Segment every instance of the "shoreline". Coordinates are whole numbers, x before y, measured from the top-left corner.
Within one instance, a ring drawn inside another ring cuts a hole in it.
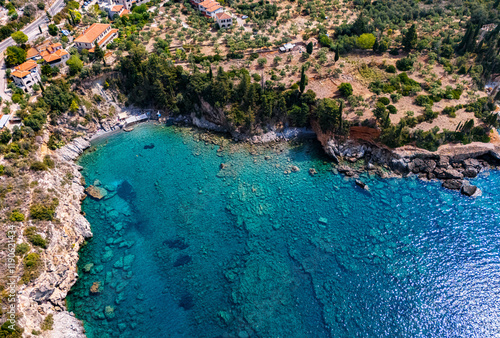
[[[70,168],[74,176],[70,190],[80,198],[70,201],[68,193],[62,204],[56,211],[57,217],[61,217],[62,228],[74,232],[70,239],[74,244],[68,251],[68,245],[63,249],[65,256],[69,258],[65,267],[71,272],[62,277],[56,272],[57,262],[51,261],[46,265],[55,267],[44,272],[31,287],[23,288],[20,297],[20,310],[24,315],[23,320],[28,331],[37,327],[41,318],[40,309],[46,313],[52,308],[54,313],[54,330],[49,332],[49,337],[81,338],[86,337],[82,321],[67,310],[65,303],[66,296],[77,279],[77,264],[82,243],[93,235],[90,224],[81,212],[81,203],[86,196],[85,187],[77,160],[84,151],[91,147],[91,143],[124,131],[121,128],[97,133],[88,133],[72,141],[54,152],[59,160],[58,167]],[[447,180],[464,180],[465,176],[456,168],[442,168],[453,163],[450,156],[447,163],[440,163],[441,156],[454,155],[453,148],[460,148],[459,156],[462,162],[484,155],[488,151],[496,152],[500,161],[500,156],[495,145],[482,144],[483,148],[478,150],[478,144],[444,147],[450,153],[430,152],[417,148],[405,147],[389,151],[350,140],[342,144],[329,138],[324,145],[321,134],[305,129],[294,128],[281,132],[271,131],[262,135],[243,138],[235,138],[229,133],[224,133],[235,142],[246,142],[250,144],[261,144],[275,142],[288,142],[296,138],[316,138],[322,143],[323,151],[333,159],[340,155],[344,157],[333,171],[354,179],[363,172],[375,173],[383,178],[392,177],[406,177],[414,175],[422,179],[440,179],[440,177],[429,178],[429,174],[440,168],[444,174],[457,177],[443,177]],[[188,116],[176,119],[176,124],[207,131],[208,130],[189,122]],[[474,178],[482,171],[492,168],[485,167],[483,162],[476,161],[469,164],[476,170]],[[377,155],[378,162],[366,160],[364,168],[354,168],[353,164],[366,158],[368,153],[372,158]],[[56,170],[45,174],[55,181],[61,178],[61,173]],[[159,126],[164,125],[155,120],[140,122]],[[57,245],[56,241],[51,241],[48,251]],[[434,168],[429,172],[429,160],[434,162]],[[475,191],[471,196],[479,196],[481,191]],[[52,236],[60,239],[64,237],[62,233],[56,236]]]

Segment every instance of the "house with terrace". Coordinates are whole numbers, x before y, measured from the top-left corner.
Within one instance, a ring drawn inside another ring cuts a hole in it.
[[[112,25],[99,23],[95,23],[88,28],[79,36],[74,40],[76,46],[79,50],[86,49],[93,53],[96,41],[100,48],[104,48],[118,36],[118,29],[112,29],[111,26]]]
[[[213,0],[206,0],[197,4],[197,6],[198,10],[202,12],[203,15],[210,18],[214,18],[217,13],[222,13],[223,11],[223,7],[217,2]]]
[[[11,74],[12,79],[17,86],[27,92],[31,89],[34,84],[40,82],[41,80],[40,74],[40,70],[39,66],[35,60],[29,60],[15,67],[14,66],[14,70]]]
[[[52,43],[48,40],[38,46],[30,48],[27,52],[27,60],[38,60],[43,59],[47,63],[52,66],[63,66],[70,56],[68,52],[62,48],[62,43]]]
[[[109,8],[109,18],[112,19],[117,15],[120,17],[121,17],[128,14],[130,12],[122,5],[115,5]]]
[[[215,18],[220,28],[227,28],[231,27],[233,23],[232,21],[232,17],[228,14],[224,12],[220,12],[220,13],[215,14]]]

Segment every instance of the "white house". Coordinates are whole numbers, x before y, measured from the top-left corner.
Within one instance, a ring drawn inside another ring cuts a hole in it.
[[[108,24],[95,23],[85,30],[84,33],[79,36],[74,40],[75,44],[78,49],[87,49],[93,52],[96,41],[98,43],[99,47],[103,48],[109,43],[115,39],[118,35],[118,29],[111,29],[111,26]]]
[[[220,13],[215,14],[215,18],[220,28],[227,28],[231,27],[233,23],[232,21],[232,17],[228,14],[224,12]]]
[[[40,71],[39,66],[35,60],[29,60],[18,66],[14,67],[14,70],[11,75],[14,82],[18,87],[28,92],[36,82],[37,83],[41,81],[40,75]]]
[[[214,18],[217,13],[222,13],[223,11],[223,7],[217,2],[213,0],[206,0],[198,4],[198,8],[205,16],[210,18]]]

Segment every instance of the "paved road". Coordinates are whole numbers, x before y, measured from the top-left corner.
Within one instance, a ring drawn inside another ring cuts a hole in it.
[[[22,31],[28,36],[29,40],[32,40],[38,36],[40,32],[38,27],[49,22],[45,14],[43,16],[37,19],[33,22],[24,28]],[[63,9],[65,5],[63,0],[56,0],[52,6],[48,10],[49,14],[53,16]],[[11,37],[1,42],[0,43],[0,53],[6,50],[7,47],[15,45],[15,43]]]

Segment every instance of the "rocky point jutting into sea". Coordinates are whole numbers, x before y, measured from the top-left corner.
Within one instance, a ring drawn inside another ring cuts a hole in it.
[[[30,286],[21,290],[19,308],[23,315],[21,323],[27,332],[39,327],[43,314],[54,312],[54,330],[49,333],[54,337],[84,337],[83,328],[80,321],[66,310],[65,297],[77,279],[78,252],[85,239],[91,237],[90,225],[81,212],[81,200],[85,197],[84,186],[80,172],[81,168],[74,162],[90,144],[91,134],[74,140],[69,144],[56,151],[58,162],[56,168],[46,173],[39,182],[42,187],[59,191],[61,196],[59,205],[56,210],[56,216],[61,222],[51,228],[52,240],[46,254],[47,267],[40,277]],[[336,141],[335,135],[326,135],[314,128],[326,154],[340,164],[332,169],[342,173],[348,177],[356,176],[371,185],[370,178],[365,173],[376,173],[382,177],[415,175],[420,178],[443,180],[443,186],[458,190],[462,190],[464,194],[478,196],[481,191],[468,183],[467,179],[473,179],[486,168],[498,165],[498,147],[491,144],[472,144],[464,146],[443,146],[436,152],[432,153],[424,150],[407,147],[391,150],[361,138],[344,141]],[[272,131],[256,137],[249,137],[233,134],[233,138],[255,143],[270,142],[289,139],[298,136],[311,136],[311,131],[296,129],[290,129],[280,132]],[[181,123],[192,123],[197,126],[224,132],[224,127],[193,116],[177,119]],[[313,175],[320,169],[310,168],[300,168],[296,165],[289,168],[282,168],[272,175],[282,175],[283,171],[291,173],[298,169],[305,169]],[[62,179],[68,170],[72,171],[73,177],[69,185],[62,184]],[[220,144],[209,136],[204,143],[209,144]],[[128,135],[121,135],[122,141],[126,143]]]

